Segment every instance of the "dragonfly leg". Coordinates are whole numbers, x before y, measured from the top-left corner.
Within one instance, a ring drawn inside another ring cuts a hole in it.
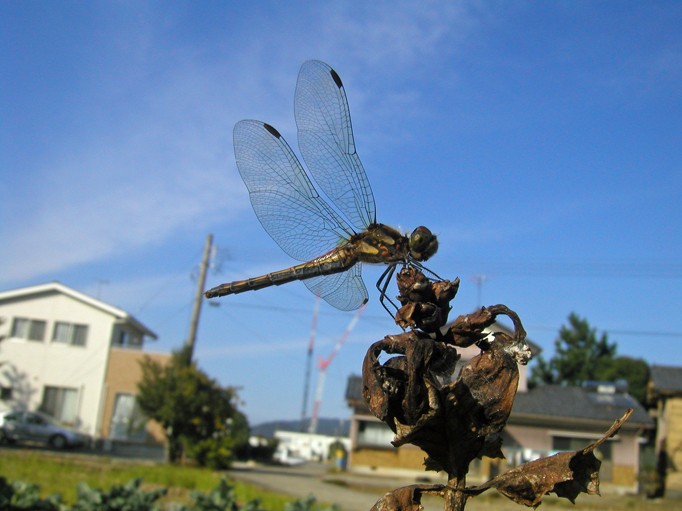
[[[390,299],[386,293],[387,288],[395,272],[397,264],[392,264],[385,270],[377,282],[376,286],[380,293],[380,302],[384,308],[389,314],[392,318],[394,314],[388,307],[385,302],[386,299],[394,307],[396,311],[399,309],[394,302]]]
[[[435,277],[436,280],[440,281],[444,280],[438,275],[418,262],[414,260],[410,260],[408,264],[409,266],[413,266],[419,269],[420,271],[425,272],[431,275],[431,276]],[[435,279],[431,278],[429,279],[433,280]]]

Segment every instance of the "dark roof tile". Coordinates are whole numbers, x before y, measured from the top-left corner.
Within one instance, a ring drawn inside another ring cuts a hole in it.
[[[659,366],[655,365],[651,367],[651,380],[656,391],[663,392],[682,392],[682,367]]]
[[[580,419],[595,421],[612,421],[622,416],[629,407],[634,411],[629,420],[630,423],[653,425],[653,421],[641,404],[629,394],[625,393],[604,394],[595,392],[589,392],[580,387],[548,385],[537,387],[527,392],[517,393],[512,412],[512,417],[522,415],[527,416]]]
[[[567,418],[610,422],[622,416],[628,408],[633,408],[633,413],[628,422],[646,425],[653,425],[653,420],[639,402],[629,394],[620,392],[609,394],[590,392],[581,387],[561,386],[548,385],[535,388],[527,392],[517,392],[510,419],[521,416],[540,418]],[[362,377],[357,375],[353,375],[348,378],[346,393],[346,400],[352,403],[362,403]]]
[[[362,377],[358,375],[351,375],[348,379],[346,393],[345,397],[346,401],[351,402],[362,402],[363,399],[362,394]]]

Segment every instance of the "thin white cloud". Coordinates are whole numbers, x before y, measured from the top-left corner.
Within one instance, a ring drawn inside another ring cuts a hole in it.
[[[324,15],[328,30],[337,35],[328,43],[332,54],[336,49],[355,61],[362,62],[364,67],[376,69],[417,65],[424,59],[433,59],[438,53],[442,59],[443,51],[447,54],[458,51],[460,43],[466,40],[477,25],[482,10],[479,2],[464,1],[456,2],[433,1],[416,3],[407,1],[391,2],[376,2],[359,5],[355,2],[335,2],[330,4]]]
[[[12,222],[2,225],[3,238],[12,240],[0,254],[0,266],[12,269],[4,277],[16,280],[27,279],[103,258],[149,244],[157,244],[179,229],[192,225],[199,228],[219,218],[228,219],[247,207],[246,193],[238,179],[229,151],[231,143],[230,105],[210,76],[195,75],[187,78],[181,71],[179,78],[154,94],[148,93],[144,108],[123,104],[127,111],[108,114],[118,118],[116,123],[99,132],[81,135],[81,140],[67,144],[68,153],[60,152],[58,135],[50,158],[45,159],[34,173],[38,177],[31,189],[33,207],[28,215],[17,215]],[[17,197],[9,196],[9,211],[13,200],[17,202],[17,208],[24,208],[27,195]]]
[[[182,13],[165,16],[163,23],[153,23],[153,9],[135,23],[124,27],[113,24],[104,29],[114,61],[84,78],[96,92],[74,115],[90,121],[91,133],[84,132],[63,140],[54,134],[54,147],[35,173],[40,176],[33,200],[38,206],[1,228],[3,237],[14,241],[0,255],[1,267],[12,269],[12,282],[52,273],[162,241],[179,229],[203,226],[219,216],[225,220],[247,208],[244,189],[237,178],[230,150],[232,122],[243,116],[261,118],[278,126],[295,147],[291,101],[296,71],[282,62],[266,64],[264,50],[256,48],[221,62],[202,62],[192,47],[173,47],[163,39],[170,36],[166,26]],[[387,61],[378,49],[385,48],[406,65],[434,52],[448,40],[465,37],[472,20],[464,3],[453,4],[434,2],[427,6],[411,7],[408,2],[399,8],[387,3],[369,7],[371,16],[358,17],[347,4],[325,13],[320,30],[331,30],[330,50],[338,49],[345,58],[360,58],[364,69]],[[419,98],[408,92],[395,92],[394,98],[402,104],[414,104]],[[127,17],[124,6],[113,20]],[[170,70],[159,67],[170,62],[175,66]],[[12,211],[12,197],[4,210]],[[301,52],[301,42],[290,51]]]
[[[88,153],[75,156],[68,166],[50,169],[51,191],[44,190],[37,209],[30,218],[17,218],[13,224],[4,226],[3,238],[12,240],[0,254],[0,265],[12,269],[12,279],[25,279],[99,259],[147,244],[157,244],[176,230],[192,223],[204,224],[219,211],[222,216],[228,216],[246,206],[245,194],[234,178],[215,162],[210,165],[199,161],[191,166],[182,156],[174,162],[167,159],[160,146],[148,152],[133,149],[135,133],[130,138],[113,147],[91,148]],[[201,161],[202,147],[192,147],[178,137],[171,137],[183,152],[196,154]],[[160,166],[159,160],[167,160]]]
[[[302,339],[279,342],[264,342],[252,341],[248,343],[236,344],[227,344],[199,347],[196,352],[198,358],[204,360],[213,360],[217,359],[224,360],[258,357],[275,353],[302,353],[307,345],[307,340]]]
[[[126,279],[94,281],[80,291],[118,307],[133,315],[138,315],[144,313],[151,307],[160,308],[169,308],[178,307],[179,297],[186,297],[187,302],[191,302],[196,284],[190,277],[190,272],[188,267],[184,272],[182,268],[176,273],[163,273]]]

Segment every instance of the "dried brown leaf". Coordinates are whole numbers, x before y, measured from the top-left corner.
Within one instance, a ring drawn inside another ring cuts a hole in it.
[[[602,438],[591,444],[584,449],[573,452],[565,452],[524,464],[501,475],[480,486],[469,488],[465,491],[475,496],[490,488],[494,488],[504,495],[518,503],[535,508],[540,504],[543,496],[551,492],[569,500],[574,503],[576,498],[580,493],[599,494],[599,481],[598,474],[601,463],[594,455],[593,451],[602,443],[615,434],[632,412],[631,408],[624,416],[617,420]]]
[[[429,368],[434,367],[437,374],[454,370],[457,359],[456,351],[422,333],[411,331],[399,335],[389,336],[371,346],[367,353],[363,362],[363,396],[370,411],[387,424],[395,432],[398,425],[415,426],[440,403],[433,395],[433,390],[427,385]],[[391,355],[397,355],[384,364],[379,363],[379,357],[382,352]]]
[[[440,281],[434,282],[429,279],[421,272],[413,267],[404,267],[396,277],[400,294],[398,298],[402,306],[398,311],[395,318],[396,323],[403,328],[417,328],[425,332],[434,333],[438,332],[446,324],[450,308],[449,303],[456,294],[459,286],[459,278],[452,282],[448,281]]]
[[[421,498],[423,493],[438,494],[442,496],[445,486],[441,485],[412,485],[396,489],[387,493],[379,499],[370,511],[420,511],[424,509],[421,503]]]

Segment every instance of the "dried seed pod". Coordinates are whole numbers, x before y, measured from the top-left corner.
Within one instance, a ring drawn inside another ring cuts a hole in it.
[[[459,278],[452,282],[448,281],[431,282],[422,272],[413,267],[404,267],[396,277],[400,294],[397,298],[403,306],[396,314],[396,323],[403,328],[417,328],[430,333],[438,332],[445,324],[451,308],[449,304],[456,294],[459,286]]]
[[[435,375],[442,375],[454,371],[459,357],[455,349],[432,339],[425,334],[417,331],[413,331],[387,337],[371,346],[366,355],[363,364],[363,396],[368,407],[379,419],[386,422],[395,433],[399,425],[415,425],[425,416],[430,413],[435,405],[433,395],[435,387],[431,381]],[[395,356],[382,365],[378,360],[382,352]]]
[[[597,493],[599,462],[593,455],[594,448],[616,432],[629,413],[615,423],[603,438],[584,449],[573,453],[563,453],[518,467],[478,487],[466,488],[466,475],[471,460],[483,456],[503,458],[501,433],[511,412],[519,380],[518,364],[526,364],[532,355],[525,339],[526,334],[517,315],[504,305],[495,305],[457,318],[444,334],[440,332],[450,310],[449,303],[456,293],[460,280],[432,282],[414,268],[405,268],[398,274],[401,308],[395,318],[400,326],[423,329],[387,337],[371,346],[363,362],[363,396],[368,407],[377,417],[388,424],[395,434],[393,445],[397,447],[408,442],[419,447],[429,456],[425,459],[426,470],[445,470],[448,475],[448,485],[414,485],[389,492],[377,502],[371,511],[422,511],[421,495],[427,493],[444,497],[446,511],[462,511],[467,500],[493,487],[516,502],[536,507],[545,493],[552,492],[573,501],[580,492]],[[501,314],[509,317],[514,325],[513,337],[501,332],[485,333]],[[468,347],[475,344],[482,350],[458,371],[458,347]],[[378,360],[382,353],[394,356],[382,364]],[[435,340],[425,332],[435,334]]]

